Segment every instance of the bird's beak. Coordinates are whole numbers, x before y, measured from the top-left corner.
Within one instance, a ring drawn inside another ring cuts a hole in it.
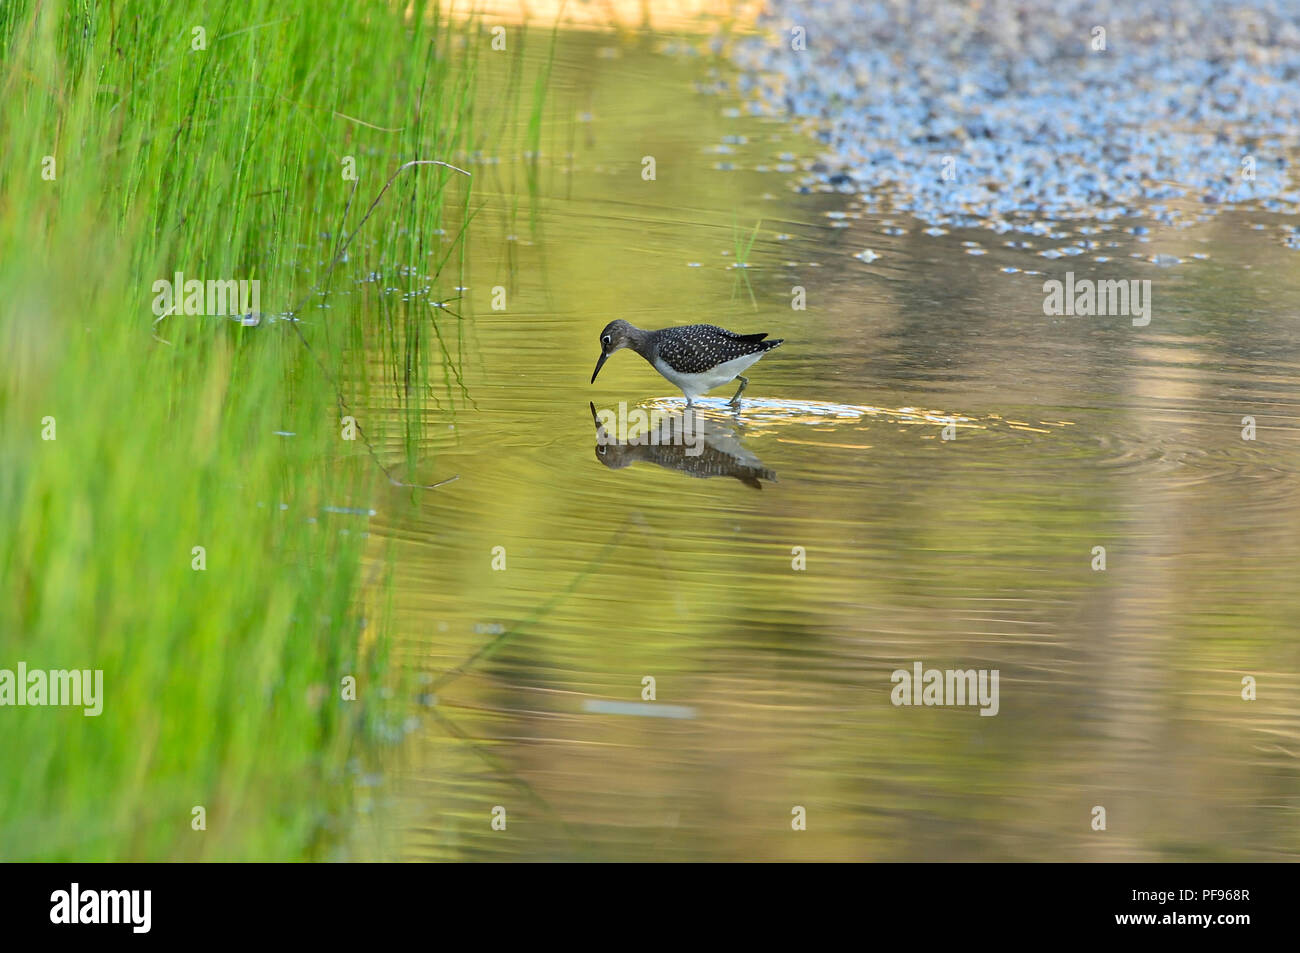
[[[600,430],[601,426],[594,403],[589,401],[589,405],[592,417],[597,430]]]
[[[595,369],[591,378],[593,384],[601,368],[609,356],[607,353],[602,353],[596,365]]]

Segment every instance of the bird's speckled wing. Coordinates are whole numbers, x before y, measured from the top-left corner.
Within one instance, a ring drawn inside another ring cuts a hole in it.
[[[717,326],[701,324],[664,329],[656,333],[657,356],[679,373],[701,373],[728,361],[751,354],[764,352],[780,344],[782,340],[766,341],[767,333],[739,335]]]

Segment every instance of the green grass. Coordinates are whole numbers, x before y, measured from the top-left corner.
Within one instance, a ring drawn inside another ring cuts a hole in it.
[[[53,707],[0,708],[0,860],[317,859],[347,855],[357,773],[398,715],[386,707],[384,566],[366,564],[366,517],[325,508],[367,507],[386,469],[402,478],[416,464],[419,410],[438,363],[457,360],[437,345],[443,311],[391,305],[353,277],[371,263],[427,262],[428,278],[383,276],[407,290],[431,283],[433,300],[453,299],[461,252],[432,237],[441,225],[452,236],[471,216],[471,180],[438,166],[403,172],[336,269],[327,266],[394,170],[413,158],[452,160],[483,145],[486,133],[473,124],[479,25],[446,26],[434,10],[380,2],[9,2],[0,9],[0,283],[0,580],[0,667],[103,669],[103,714]],[[275,321],[248,328],[222,317],[172,315],[155,322],[152,283],[178,270],[196,278],[261,280],[261,310],[275,315],[302,304],[301,323]],[[366,351],[381,354],[402,411],[397,443],[356,410],[372,398]],[[340,417],[355,412],[371,444],[341,440]],[[315,287],[352,292],[320,310]],[[357,677],[358,701],[341,699],[341,679]],[[206,831],[191,829],[195,806],[206,809]],[[355,158],[357,182],[343,178],[343,157]],[[192,569],[196,545],[206,550],[206,570]],[[44,156],[54,156],[55,179],[42,178]],[[42,440],[44,418],[53,418],[57,439]],[[199,26],[206,30],[206,50],[191,49]]]
[[[733,221],[733,251],[736,264],[740,267],[749,267],[749,256],[762,222],[760,218],[746,238]]]
[[[747,272],[750,266],[749,259],[750,253],[762,223],[761,219],[756,222],[746,239],[737,224],[733,220],[732,235],[734,260],[738,275],[737,279],[733,281],[732,298],[734,302],[738,288],[742,283],[750,299],[752,308],[757,312],[758,306]]]

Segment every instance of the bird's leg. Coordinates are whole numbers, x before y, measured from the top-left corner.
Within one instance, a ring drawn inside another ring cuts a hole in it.
[[[733,406],[738,406],[739,404],[740,398],[747,386],[748,382],[747,378],[738,375],[736,379],[741,382],[740,387],[729,403]]]

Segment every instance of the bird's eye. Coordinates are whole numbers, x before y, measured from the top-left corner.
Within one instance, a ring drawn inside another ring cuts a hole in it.
[[[601,455],[605,455],[607,451],[607,448],[603,446],[599,446],[596,451]]]
[[[601,338],[601,343],[605,346],[609,346],[611,343],[611,335],[606,335]]]

